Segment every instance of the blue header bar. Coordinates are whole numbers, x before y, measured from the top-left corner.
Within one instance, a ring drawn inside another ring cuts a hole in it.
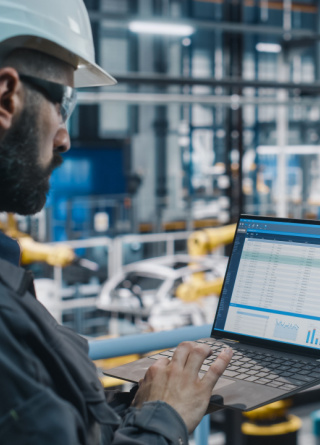
[[[283,222],[272,221],[264,220],[260,220],[241,218],[239,222],[239,229],[244,229],[249,232],[268,233],[282,235],[299,235],[309,237],[320,237],[320,224],[318,225],[302,223]]]
[[[247,232],[252,233],[250,232],[259,233],[264,233],[280,235],[285,235],[300,236],[312,238],[320,238],[320,232],[319,230],[319,234],[307,234],[303,232],[293,233],[295,232],[287,232],[283,231],[283,232],[274,231],[266,230],[262,230],[248,229]]]

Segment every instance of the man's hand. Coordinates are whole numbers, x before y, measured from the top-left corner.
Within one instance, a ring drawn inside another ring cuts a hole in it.
[[[223,373],[230,361],[233,353],[231,348],[224,349],[202,378],[198,375],[201,366],[204,360],[213,353],[208,345],[189,342],[184,342],[178,346],[171,360],[165,358],[157,360],[148,370],[144,378],[140,383],[140,386],[132,405],[139,408],[145,402],[160,400],[169,404],[180,414],[186,425],[189,433],[192,432],[201,420],[207,409],[213,388],[220,377]]]

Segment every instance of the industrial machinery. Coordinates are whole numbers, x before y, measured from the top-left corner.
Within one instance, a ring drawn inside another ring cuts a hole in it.
[[[207,255],[219,247],[231,243],[234,237],[236,226],[236,224],[232,224],[217,228],[210,228],[194,232],[190,237],[188,241],[188,252],[190,256],[197,257]],[[206,281],[204,272],[198,271],[193,273],[190,280],[179,285],[176,291],[176,296],[184,301],[189,302],[197,300],[198,298],[214,294],[220,295],[223,282],[223,278],[222,276],[210,281]]]
[[[298,432],[301,427],[301,422],[300,418],[287,412],[291,404],[290,398],[285,400],[281,400],[247,412],[243,413],[246,419],[242,426],[243,441],[245,445],[255,445],[253,444],[266,445],[272,443],[275,445],[297,445],[297,436]]]
[[[83,258],[79,258],[71,247],[64,244],[57,244],[53,245],[46,243],[41,243],[36,241],[29,235],[18,230],[16,219],[13,214],[8,213],[6,223],[0,222],[0,230],[10,237],[17,240],[21,249],[21,265],[28,265],[35,262],[44,262],[51,266],[65,267],[72,264],[76,264],[93,271],[97,271],[99,267],[97,263]]]
[[[70,247],[63,245],[53,245],[40,243],[33,240],[31,236],[18,230],[17,223],[13,214],[8,214],[6,223],[0,222],[0,230],[12,238],[17,240],[21,248],[21,264],[27,265],[37,261],[44,262],[50,265],[64,267],[70,264],[76,260],[76,256],[74,252]]]
[[[214,296],[214,302],[207,298],[205,302],[201,300],[186,302],[176,297],[176,289],[183,283],[188,283],[194,273],[202,273],[207,280],[213,280],[224,276],[227,264],[227,258],[223,256],[212,257],[207,255],[196,257],[184,254],[175,254],[134,262],[125,266],[120,270],[104,284],[97,300],[97,307],[113,314],[123,314],[135,319],[136,326],[142,320],[146,320],[149,327],[153,330],[160,330],[188,325],[198,325],[211,321],[216,309],[217,300]]]

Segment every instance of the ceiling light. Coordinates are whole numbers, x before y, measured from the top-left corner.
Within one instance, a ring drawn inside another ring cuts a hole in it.
[[[262,42],[256,44],[256,50],[260,52],[277,53],[281,52],[281,46],[280,44],[270,43],[262,43]]]
[[[191,39],[187,37],[185,37],[182,41],[182,45],[187,47],[188,46],[192,45],[191,44]]]
[[[143,22],[136,21],[129,23],[129,29],[134,32],[141,33],[157,34],[166,35],[188,36],[194,33],[194,28],[188,25],[174,24],[154,22]]]

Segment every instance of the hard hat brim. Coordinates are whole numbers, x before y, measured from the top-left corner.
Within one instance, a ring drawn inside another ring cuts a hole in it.
[[[95,63],[89,63],[84,60],[78,64],[78,68],[75,70],[74,77],[75,88],[87,87],[102,86],[113,85],[117,84],[116,79],[108,73]]]

